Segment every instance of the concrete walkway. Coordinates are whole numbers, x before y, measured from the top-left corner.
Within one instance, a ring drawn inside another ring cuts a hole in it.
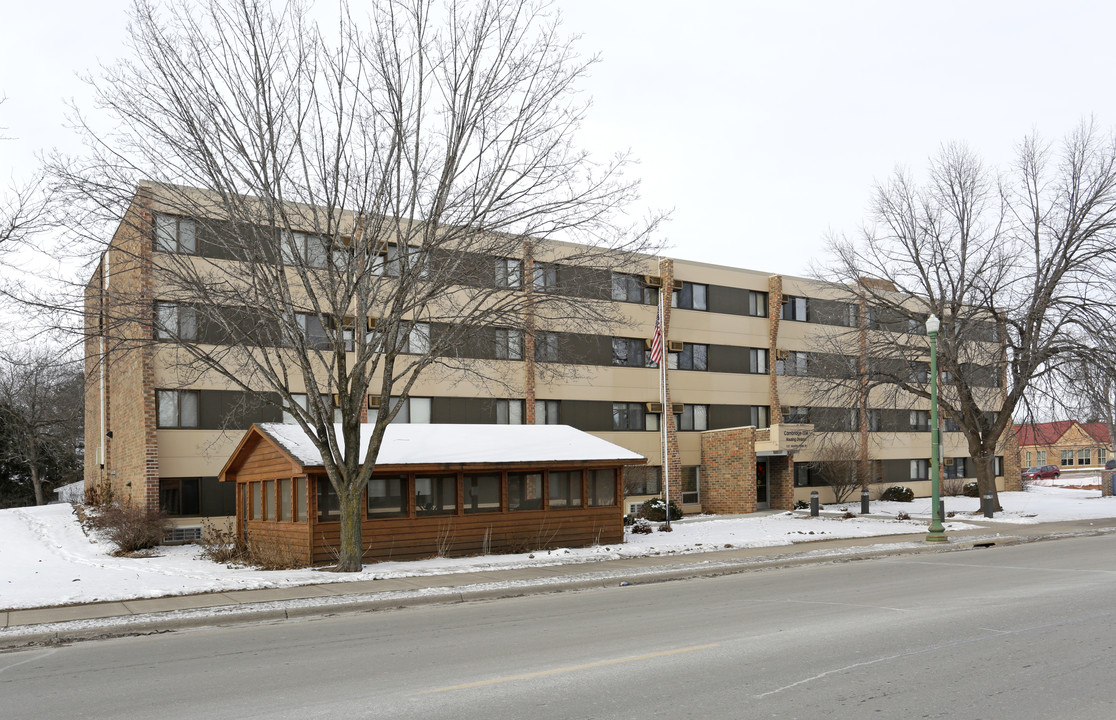
[[[763,568],[902,554],[958,551],[1074,536],[1116,533],[1116,518],[1022,525],[977,521],[966,517],[964,522],[982,527],[951,533],[947,545],[924,545],[920,534],[810,541],[789,546],[738,549],[599,561],[589,563],[350,582],[326,582],[295,587],[218,592],[0,612],[0,648],[64,642],[77,639],[164,631],[174,629],[257,621],[270,621],[343,612],[372,611],[435,603],[458,602],[571,590],[607,587],[743,572]]]

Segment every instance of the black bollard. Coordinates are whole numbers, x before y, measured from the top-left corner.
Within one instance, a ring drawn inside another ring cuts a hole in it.
[[[811,517],[819,517],[819,495],[818,491],[811,491],[810,507]]]
[[[870,513],[870,509],[869,492],[867,489],[862,489],[861,494],[861,514],[865,515]]]
[[[944,503],[944,499],[939,499],[939,520],[944,522],[946,518],[945,511]]]
[[[993,496],[990,494],[985,494],[982,498],[982,507],[985,518],[993,518]]]

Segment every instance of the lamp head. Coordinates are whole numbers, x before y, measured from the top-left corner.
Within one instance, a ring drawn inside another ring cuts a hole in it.
[[[933,313],[926,319],[926,329],[929,334],[937,334],[940,328],[940,321]]]

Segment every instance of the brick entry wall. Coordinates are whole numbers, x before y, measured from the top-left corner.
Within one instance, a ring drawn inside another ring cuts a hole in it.
[[[749,426],[704,432],[701,438],[702,457],[701,486],[701,510],[706,513],[750,513],[757,511],[756,484],[757,457],[755,450],[756,440],[768,440],[770,431]],[[789,510],[793,508],[794,498],[793,475],[793,456],[768,456],[768,502],[771,509]]]

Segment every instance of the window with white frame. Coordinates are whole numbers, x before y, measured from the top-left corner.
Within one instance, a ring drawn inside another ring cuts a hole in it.
[[[1042,465],[1047,464],[1047,454],[1045,450],[1036,451],[1036,465]]]
[[[784,356],[779,358],[776,363],[776,374],[784,376],[807,376],[809,372],[809,357],[808,353],[800,351],[784,351]]]
[[[929,459],[912,459],[910,462],[910,479],[913,481],[929,479]]]
[[[684,343],[681,351],[668,353],[668,368],[678,370],[707,370],[708,364],[708,345],[704,344]]]
[[[685,466],[681,468],[681,499],[683,504],[695,504],[700,502],[700,467],[696,466]]]
[[[767,349],[761,348],[748,348],[748,372],[754,374],[767,374],[769,370],[768,361],[769,355]]]
[[[783,297],[781,311],[781,318],[784,320],[806,322],[808,319],[807,297],[788,296]]]
[[[524,401],[515,399],[500,399],[496,401],[496,408],[497,424],[523,424]]]
[[[174,340],[197,341],[197,319],[195,307],[171,302],[160,302],[156,302],[156,319],[155,338],[162,340]]]
[[[926,410],[911,410],[909,413],[909,430],[912,432],[930,432],[930,413]]]
[[[1077,451],[1077,465],[1091,465],[1091,449],[1081,449]]]
[[[1032,451],[1025,451],[1025,463],[1026,467],[1032,467]]]
[[[522,264],[521,260],[514,258],[497,257],[495,260],[495,284],[496,288],[518,289],[522,287]]]
[[[514,360],[523,360],[523,334],[521,330],[505,328],[496,328],[495,333],[496,345],[495,352],[497,359]]]
[[[1107,457],[1108,453],[1106,448],[1097,448],[1097,465],[1105,465],[1107,462]]]
[[[684,405],[682,413],[676,415],[676,419],[678,430],[683,431],[704,431],[708,429],[708,405],[689,404]]]
[[[194,219],[178,217],[160,213],[155,215],[155,250],[162,252],[173,253],[193,254],[197,253],[196,230],[196,223]]]
[[[1074,463],[1074,450],[1062,450],[1060,454],[1060,466],[1072,466]]]
[[[769,427],[770,406],[749,406],[749,424],[761,429]]]
[[[535,262],[533,269],[533,280],[532,285],[535,291],[549,293],[556,293],[558,290],[558,265],[553,263]]]
[[[681,289],[673,291],[672,300],[672,307],[682,309],[700,310],[704,311],[708,309],[707,305],[708,285],[683,281]]]
[[[615,402],[612,404],[613,430],[620,431],[641,431],[645,430],[644,415],[645,407],[643,403]]]
[[[199,424],[199,391],[193,390],[156,390],[156,407],[158,427],[165,428],[197,428]]]
[[[560,401],[556,400],[535,400],[535,424],[560,424],[559,415]]]
[[[409,397],[405,399],[392,398],[392,407],[398,406],[399,410],[392,422],[396,423],[429,424],[431,420],[431,411],[432,399],[428,397]]]
[[[760,291],[748,290],[747,292],[748,296],[746,312],[748,316],[759,317],[768,317],[768,293]]]
[[[535,360],[541,362],[558,362],[558,334],[553,332],[544,331],[540,331],[535,334]]]

